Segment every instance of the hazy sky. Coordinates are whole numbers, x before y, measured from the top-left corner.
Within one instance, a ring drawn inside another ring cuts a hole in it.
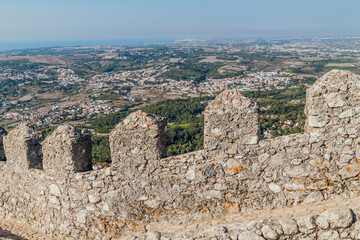
[[[360,0],[354,0],[60,0],[0,0],[0,41],[26,41],[79,40],[139,38],[178,38],[201,37],[239,37],[251,35],[261,36],[278,35],[296,35],[317,36],[321,35],[342,36],[360,36]]]

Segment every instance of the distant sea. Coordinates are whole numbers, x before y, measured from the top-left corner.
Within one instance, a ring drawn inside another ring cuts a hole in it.
[[[80,41],[82,40],[66,41],[20,41],[4,42],[0,40],[0,51],[13,50],[17,50],[35,48],[61,47],[65,47],[88,46],[92,46],[115,45],[140,44],[149,43],[168,42],[178,40],[176,39],[165,39],[145,38],[140,39],[131,39],[109,40],[88,40]]]

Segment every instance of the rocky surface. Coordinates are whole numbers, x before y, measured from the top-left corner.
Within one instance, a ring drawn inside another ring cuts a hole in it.
[[[360,113],[359,76],[347,71],[334,70],[318,80],[307,92],[306,113],[308,117],[305,132],[266,140],[258,140],[258,105],[235,90],[223,92],[205,110],[205,150],[164,159],[166,120],[140,111],[131,114],[111,132],[110,141],[113,166],[99,171],[82,171],[87,169],[89,147],[87,137],[70,126],[62,126],[50,136],[40,148],[44,154],[43,169],[32,168],[31,161],[41,162],[41,151],[37,150],[39,136],[27,125],[22,125],[11,131],[4,139],[7,162],[0,162],[0,216],[24,220],[39,228],[45,233],[68,239],[101,239],[118,238],[122,235],[146,232],[158,223],[177,224],[194,221],[203,222],[210,219],[225,219],[258,210],[283,209],[300,204],[313,204],[338,198],[349,199],[359,196],[360,150]],[[287,239],[289,235],[300,239],[329,238],[351,238],[356,235],[357,222],[351,220],[357,210],[349,205],[349,209],[334,209],[330,212],[275,221],[266,220],[249,228],[236,230],[237,236],[273,239]],[[229,239],[223,228],[219,228],[220,239]],[[159,235],[155,233],[148,239],[156,239]]]

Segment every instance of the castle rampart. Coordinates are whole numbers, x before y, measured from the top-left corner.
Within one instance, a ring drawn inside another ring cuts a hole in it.
[[[110,141],[113,167],[89,172],[91,147],[89,136],[68,125],[60,126],[39,145],[41,138],[26,125],[21,125],[10,132],[4,139],[6,162],[1,162],[0,214],[6,217],[25,220],[39,227],[46,233],[71,239],[103,239],[133,231],[143,231],[152,224],[162,221],[177,223],[192,220],[226,216],[254,210],[281,208],[298,204],[316,202],[340,196],[346,198],[358,196],[360,184],[358,177],[360,170],[359,158],[360,86],[360,77],[350,72],[334,70],[322,77],[307,91],[306,110],[307,119],[305,132],[266,140],[259,140],[259,121],[258,104],[235,90],[226,91],[219,95],[205,110],[204,150],[164,159],[166,119],[138,111],[130,115],[111,132]]]

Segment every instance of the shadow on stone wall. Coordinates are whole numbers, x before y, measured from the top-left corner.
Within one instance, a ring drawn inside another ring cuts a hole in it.
[[[0,228],[0,237],[1,239],[12,240],[28,240],[25,238],[23,238],[8,231],[4,230]]]
[[[0,127],[0,161],[6,161],[6,157],[3,144],[3,136],[4,138],[7,134],[6,130],[4,128]]]

